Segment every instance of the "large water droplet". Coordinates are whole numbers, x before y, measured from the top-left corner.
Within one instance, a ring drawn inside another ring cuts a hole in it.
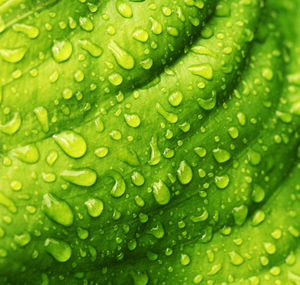
[[[97,179],[97,175],[95,171],[91,169],[85,168],[87,169],[69,170],[65,170],[60,173],[60,176],[67,181],[79,186],[89,187],[94,185],[95,184]]]
[[[11,63],[16,63],[22,60],[24,57],[27,50],[26,48],[22,47],[14,49],[0,49],[0,55],[4,61]]]
[[[213,150],[213,155],[217,162],[220,163],[224,163],[228,161],[231,157],[231,154],[226,150],[219,148]]]
[[[188,69],[192,74],[200,76],[208,80],[211,80],[213,77],[213,70],[210,64],[206,63],[202,63],[204,64],[193,65],[188,68]]]
[[[88,40],[79,40],[79,44],[81,48],[85,50],[91,55],[94,57],[99,57],[102,53],[103,52],[102,48],[97,45],[93,43]]]
[[[17,148],[12,151],[12,154],[16,157],[23,162],[28,163],[36,163],[39,159],[40,155],[38,150],[36,146],[32,144],[30,145],[29,145]]]
[[[154,183],[153,186],[153,194],[155,199],[157,203],[161,205],[165,205],[168,204],[171,198],[171,195],[169,189],[164,183],[162,180],[158,180],[160,181]]]
[[[181,184],[187,184],[191,182],[193,175],[192,169],[186,161],[181,161],[179,167],[177,171],[178,178]]]
[[[73,213],[69,205],[64,201],[60,199],[53,194],[49,193],[48,193],[43,196],[42,205],[42,209],[45,214],[52,220],[59,224],[63,225],[64,226],[71,226],[73,223]]]
[[[127,70],[133,69],[135,64],[134,58],[125,50],[118,45],[117,43],[112,40],[109,44],[108,47],[108,48],[113,54],[118,64],[122,67]]]
[[[21,125],[22,119],[21,121],[21,117],[19,113],[20,112],[15,112],[12,119],[8,122],[5,124],[0,124],[0,131],[6,134],[11,135],[15,134],[19,129]]]
[[[110,176],[114,178],[115,182],[115,183],[111,191],[111,195],[116,198],[120,197],[124,194],[126,189],[126,185],[124,180],[122,176],[117,172],[116,171],[112,171],[110,174]]]
[[[12,28],[13,28],[14,31],[23,33],[24,34],[31,39],[37,38],[39,34],[39,29],[37,27],[24,24],[14,24]]]
[[[65,262],[69,260],[71,258],[72,252],[71,248],[69,244],[63,241],[52,238],[47,238],[45,241],[44,245],[46,250],[56,261],[61,262]]]
[[[71,157],[75,158],[79,158],[83,156],[86,152],[87,148],[86,142],[81,135],[78,134],[72,131],[63,131],[63,132],[53,135],[53,137],[58,145],[62,148],[63,151]]]
[[[150,144],[151,150],[151,156],[149,161],[148,162],[149,164],[153,166],[158,164],[160,162],[161,158],[161,154],[159,148],[158,149],[157,139],[156,137],[152,137]]]
[[[54,43],[51,49],[52,51],[53,58],[58,62],[63,62],[67,60],[71,57],[72,53],[73,50],[72,45],[68,40],[64,40],[58,41],[59,40],[54,40]]]
[[[48,113],[47,109],[41,106],[34,109],[34,112],[38,120],[41,125],[42,129],[45,133],[49,131]]]
[[[86,206],[89,214],[92,217],[99,217],[101,214],[103,210],[103,202],[100,200],[96,198],[89,198],[85,203]]]

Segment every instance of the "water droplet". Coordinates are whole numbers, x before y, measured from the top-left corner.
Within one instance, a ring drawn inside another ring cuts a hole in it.
[[[269,81],[273,79],[273,72],[270,68],[266,67],[262,69],[262,75],[265,79]]]
[[[15,112],[12,119],[8,122],[5,124],[0,124],[0,131],[8,135],[12,135],[16,133],[19,129],[21,125],[22,119],[21,121],[21,117],[19,113],[20,112]]]
[[[240,125],[243,126],[246,124],[246,117],[244,113],[240,112],[237,114],[237,118]]]
[[[230,127],[228,130],[228,132],[231,138],[234,139],[238,138],[239,134],[239,132],[238,128],[234,127]]]
[[[259,225],[260,224],[264,221],[265,217],[265,213],[261,210],[257,210],[254,214],[252,218],[252,225],[255,226]]]
[[[34,39],[38,37],[39,33],[39,29],[36,27],[24,24],[14,24],[12,28],[13,28],[13,30],[17,32],[21,32],[25,34],[25,35],[31,39]]]
[[[83,71],[81,70],[77,70],[74,75],[74,78],[76,82],[81,82],[83,81],[85,76],[84,75]]]
[[[183,266],[187,266],[190,262],[190,257],[186,254],[181,254],[180,261],[180,262]]]
[[[91,20],[87,17],[79,17],[79,24],[82,29],[89,32],[93,30],[94,26]]]
[[[206,149],[203,147],[198,147],[194,148],[195,153],[201,158],[205,157],[207,153]]]
[[[150,20],[152,24],[152,25],[151,29],[154,34],[158,35],[162,33],[162,25],[157,21],[151,17],[150,16]]]
[[[59,40],[54,40],[54,43],[51,49],[52,51],[53,58],[58,62],[63,62],[67,60],[71,57],[73,49],[72,45],[68,40],[64,40],[58,41]]]
[[[12,151],[13,156],[14,156],[23,162],[28,163],[36,163],[39,159],[40,155],[38,150],[36,146],[32,144],[30,145],[29,145],[17,148]]]
[[[168,204],[171,198],[171,195],[169,189],[164,183],[162,180],[158,180],[160,181],[154,183],[153,186],[153,194],[155,199],[157,203],[161,205],[165,205]]]
[[[149,164],[153,166],[158,164],[160,162],[161,158],[161,154],[158,147],[157,138],[152,136],[150,144],[151,150],[151,156],[149,161],[148,162]]]
[[[88,199],[85,203],[86,206],[89,214],[90,216],[96,218],[94,217],[99,217],[103,211],[103,202],[101,200],[94,198],[90,198],[92,199]]]
[[[167,121],[174,124],[175,123],[178,121],[178,117],[177,115],[170,112],[167,112],[158,102],[156,105],[156,108],[159,114],[163,116]]]
[[[234,251],[230,251],[232,252],[229,252],[230,261],[232,264],[237,266],[242,264],[244,261],[243,257],[239,255],[239,254]]]
[[[29,244],[31,240],[31,235],[27,232],[25,232],[19,235],[15,235],[14,237],[14,240],[20,247],[24,247]]]
[[[191,48],[192,51],[197,54],[204,55],[208,55],[214,57],[216,57],[215,53],[211,51],[211,50],[206,47],[202,46],[195,46]]]
[[[126,51],[122,48],[115,42],[113,40],[109,42],[108,49],[111,51],[115,58],[118,64],[123,68],[127,70],[130,70],[134,68],[135,62],[133,57]]]
[[[117,172],[116,171],[112,171],[110,174],[110,175],[115,181],[115,183],[111,191],[111,195],[116,198],[120,197],[124,194],[126,189],[126,185],[124,180],[122,176]]]
[[[178,91],[171,93],[169,97],[168,98],[169,103],[174,107],[176,107],[180,105],[182,101],[183,97],[183,96],[182,92]]]
[[[56,142],[61,148],[65,153],[74,158],[79,158],[86,154],[87,147],[86,143],[82,136],[72,131],[64,131],[60,133],[53,135],[53,137]]]
[[[158,239],[162,239],[164,237],[165,233],[163,226],[161,222],[156,222],[154,225],[153,223],[148,231],[147,229],[147,233],[152,235],[153,236]]]
[[[0,192],[0,205],[4,206],[5,207],[12,213],[16,213],[17,211],[17,209],[13,201]]]
[[[203,275],[200,274],[196,275],[193,279],[193,283],[196,284],[200,284],[201,283],[203,279]]]
[[[106,156],[108,154],[109,150],[107,147],[99,147],[101,148],[97,148],[95,151],[95,155],[100,158],[102,158]]]
[[[232,211],[235,223],[235,224],[240,226],[241,225],[244,223],[247,217],[248,213],[248,207],[244,205],[240,205],[242,206],[234,207]]]
[[[122,0],[118,0],[116,4],[117,12],[118,10],[119,14],[125,18],[131,18],[133,14],[132,11],[132,10],[129,4]]]
[[[223,175],[221,176],[216,176],[215,179],[216,186],[220,189],[224,189],[228,186],[230,179],[229,181],[229,176],[227,175]]]
[[[58,157],[58,153],[55,151],[50,151],[48,155],[47,156],[46,160],[48,164],[48,165],[52,166],[54,164]]]
[[[133,279],[134,283],[134,285],[147,285],[149,280],[148,276],[146,272],[144,272],[136,271],[138,272],[132,271],[130,273]],[[135,1],[131,0],[131,1],[135,2],[139,2],[141,1],[133,0]]]
[[[23,47],[19,47],[21,48],[11,49],[0,49],[0,55],[4,61],[11,63],[16,63],[20,61],[24,58],[25,54],[27,51],[27,49]]]
[[[98,57],[102,54],[103,50],[97,45],[87,40],[79,40],[79,44],[81,48],[85,50],[91,55],[94,57]]]
[[[265,242],[264,245],[264,247],[267,253],[271,255],[275,254],[276,252],[276,247],[273,243],[269,242]]]
[[[97,175],[95,171],[87,168],[86,169],[72,170],[65,170],[60,173],[60,176],[67,181],[79,186],[89,187],[94,185],[95,184],[97,179]]]
[[[143,176],[143,175],[136,171],[134,171],[131,176],[132,183],[137,186],[142,186],[144,184],[145,180]]]
[[[257,184],[255,184],[254,183],[253,188],[251,195],[252,200],[256,203],[259,203],[263,201],[265,197],[265,192],[263,188]]]
[[[191,182],[193,175],[192,169],[186,161],[181,161],[178,169],[177,170],[178,180],[179,178],[180,183],[185,185]]]
[[[77,233],[78,237],[82,240],[84,240],[88,238],[89,234],[88,230],[85,229],[81,227],[78,227],[77,229]]]
[[[124,117],[127,124],[131,127],[135,128],[139,127],[139,126],[141,122],[139,116],[136,114],[124,114]]]
[[[117,141],[120,140],[121,140],[122,136],[121,132],[117,130],[114,130],[109,133],[109,134],[112,139]]]
[[[65,262],[69,260],[71,258],[72,252],[71,248],[69,244],[63,241],[52,238],[47,238],[44,243],[45,249],[56,261],[61,262]]]
[[[133,34],[133,38],[136,39],[136,40],[144,43],[145,41],[146,43],[149,37],[148,32],[142,29],[137,29]]]
[[[199,97],[197,100],[198,103],[201,108],[207,111],[212,110],[216,105],[216,93],[214,92],[212,92],[212,97],[208,98],[204,98],[206,99]]]
[[[211,80],[213,77],[213,70],[210,64],[206,63],[202,63],[204,64],[193,65],[188,68],[188,69],[192,74],[200,76],[208,80]]]
[[[64,201],[60,199],[53,194],[49,193],[48,193],[43,196],[42,205],[42,209],[45,214],[52,220],[55,222],[64,226],[70,226],[73,224],[74,216],[73,218],[73,213],[69,205]]]
[[[207,275],[212,276],[216,275],[216,274],[221,270],[222,266],[221,264],[215,264],[217,265],[213,265],[211,269],[207,274]]]
[[[224,163],[231,159],[231,154],[227,151],[223,149],[219,148],[213,150],[213,155],[217,162],[220,163]]]
[[[49,131],[48,114],[48,113],[47,109],[41,106],[34,109],[34,112],[38,120],[41,125],[42,129],[45,133]]]
[[[123,81],[123,77],[119,74],[118,73],[114,73],[110,75],[109,76],[108,78],[110,82],[111,83],[115,86],[117,86],[121,85]]]

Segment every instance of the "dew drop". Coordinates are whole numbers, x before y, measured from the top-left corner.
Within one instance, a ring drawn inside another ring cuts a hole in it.
[[[12,155],[19,159],[21,161],[27,163],[35,163],[39,160],[40,156],[39,152],[37,148],[34,144],[30,144],[32,145],[29,145],[17,148],[12,151]]]
[[[178,178],[181,184],[185,185],[191,182],[193,175],[192,169],[186,161],[181,161],[177,170],[177,172]]]
[[[71,57],[73,49],[72,45],[68,40],[64,40],[58,41],[59,40],[54,40],[54,43],[51,49],[52,51],[53,58],[58,62],[63,62],[67,60]]]
[[[27,51],[27,49],[23,47],[19,47],[21,48],[11,49],[0,49],[0,55],[4,61],[11,63],[15,63],[19,62],[24,58],[25,54]]]
[[[95,171],[87,168],[86,169],[72,170],[65,170],[60,173],[60,176],[67,181],[79,186],[89,187],[94,185],[95,184],[97,179],[97,175]]]
[[[87,51],[88,53],[94,57],[99,57],[103,52],[102,48],[95,44],[87,40],[79,40],[79,46],[83,49]]]
[[[4,134],[11,135],[15,134],[19,129],[21,125],[22,120],[19,112],[15,112],[12,119],[8,122],[5,124],[0,124],[0,131],[4,133]]]
[[[14,24],[12,28],[13,28],[14,31],[24,33],[28,38],[33,39],[37,38],[39,35],[39,29],[36,27],[24,24]]]
[[[126,51],[122,48],[115,42],[113,40],[109,42],[108,49],[111,51],[115,58],[118,64],[123,68],[127,70],[130,70],[134,68],[135,62],[133,57]]]
[[[165,205],[168,204],[171,198],[171,195],[169,189],[164,183],[162,180],[158,180],[160,181],[154,183],[153,186],[153,194],[155,199],[157,203],[161,205]]]
[[[42,129],[45,133],[49,131],[48,113],[47,109],[41,106],[34,109],[34,112],[42,128]]]
[[[42,210],[49,218],[55,222],[64,226],[70,226],[73,224],[74,216],[73,218],[73,213],[69,205],[64,201],[60,199],[53,194],[49,193],[48,193],[43,196],[42,205]]]
[[[73,158],[79,158],[86,154],[87,147],[86,142],[81,135],[78,134],[72,131],[64,131],[58,134],[54,134],[53,137],[56,142],[66,154]]]
[[[150,144],[151,150],[151,156],[149,161],[148,162],[149,164],[153,166],[158,164],[160,162],[161,158],[161,153],[158,147],[157,138],[152,136]]]
[[[65,262],[69,260],[71,258],[72,252],[71,248],[69,244],[63,241],[52,238],[47,238],[45,241],[44,245],[45,249],[56,261],[61,262]]]
[[[111,195],[116,198],[118,198],[122,196],[125,192],[126,188],[126,186],[125,182],[123,178],[118,172],[114,171],[110,173],[110,175],[115,181],[113,188],[111,190]]]
[[[135,128],[139,127],[141,122],[139,116],[136,114],[124,114],[124,116],[125,120],[128,125],[129,126]]]
[[[94,198],[90,198],[92,199],[88,199],[84,204],[86,205],[88,212],[90,216],[95,218],[100,216],[102,214],[104,206],[103,207],[103,202],[101,200]]]
[[[213,77],[213,70],[210,64],[206,63],[202,63],[204,64],[193,65],[188,68],[188,69],[193,75],[197,75],[203,77],[204,79],[211,80]]]

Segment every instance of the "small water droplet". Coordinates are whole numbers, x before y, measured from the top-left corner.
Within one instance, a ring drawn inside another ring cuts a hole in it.
[[[148,32],[142,29],[137,29],[133,34],[133,38],[136,39],[136,40],[144,43],[145,41],[146,43],[149,37]]]
[[[229,176],[227,175],[223,175],[221,176],[216,176],[215,179],[216,186],[220,189],[224,189],[228,186],[230,179],[229,181]]]
[[[189,265],[191,260],[190,261],[190,257],[186,254],[181,254],[180,261],[180,263],[184,266],[185,266]]]
[[[237,253],[238,252],[232,251],[230,252],[229,253],[230,261],[232,264],[237,266],[242,264],[244,262],[244,258]]]
[[[168,98],[170,104],[174,107],[176,107],[180,105],[182,101],[183,97],[183,96],[182,92],[178,91],[174,92],[173,92]]]
[[[20,247],[24,247],[29,244],[31,240],[31,235],[27,232],[25,232],[19,235],[15,235],[14,237],[14,240]]]
[[[235,224],[240,226],[241,225],[244,223],[247,217],[248,213],[248,207],[244,205],[240,205],[242,206],[234,207],[232,211],[235,223]]]

